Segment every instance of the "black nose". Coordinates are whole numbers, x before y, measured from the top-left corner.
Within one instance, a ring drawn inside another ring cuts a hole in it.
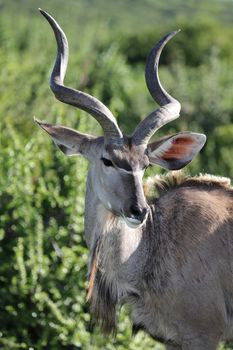
[[[137,205],[132,205],[130,208],[130,212],[133,217],[141,221],[143,221],[145,217],[148,212],[148,208],[142,208]]]

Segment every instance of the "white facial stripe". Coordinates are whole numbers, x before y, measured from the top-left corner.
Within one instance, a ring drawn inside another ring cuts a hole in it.
[[[118,170],[125,173],[134,175],[138,175],[142,173],[144,171],[142,170],[138,170],[132,171],[126,170],[122,168],[117,168]]]

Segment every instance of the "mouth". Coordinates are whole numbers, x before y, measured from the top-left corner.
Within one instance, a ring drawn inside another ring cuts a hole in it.
[[[123,216],[123,219],[127,225],[128,226],[131,228],[135,229],[141,226],[142,226],[143,222],[144,224],[144,220],[141,222],[140,220],[133,218]]]

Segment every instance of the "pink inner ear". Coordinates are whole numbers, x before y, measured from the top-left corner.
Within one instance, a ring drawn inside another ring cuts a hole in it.
[[[182,159],[188,153],[192,150],[192,146],[196,144],[196,140],[193,138],[189,136],[188,137],[182,136],[183,137],[176,138],[172,140],[172,143],[168,150],[167,150],[162,154],[162,158],[165,159],[175,159],[173,158]]]

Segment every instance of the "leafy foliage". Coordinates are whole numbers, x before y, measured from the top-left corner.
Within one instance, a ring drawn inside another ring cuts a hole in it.
[[[87,249],[83,240],[84,195],[87,164],[82,158],[65,158],[34,124],[32,118],[34,114],[49,121],[67,125],[94,134],[101,133],[99,126],[88,115],[55,101],[48,89],[48,81],[55,51],[53,36],[41,17],[35,12],[35,4],[29,0],[11,1],[6,2],[0,1],[1,12],[0,23],[0,97],[1,140],[0,159],[0,260],[0,309],[0,347],[7,350],[20,349],[109,349],[164,349],[142,332],[132,339],[127,308],[120,311],[119,331],[115,339],[106,339],[91,326],[86,300],[85,283],[87,259]],[[162,58],[160,76],[167,89],[182,102],[182,118],[164,128],[157,135],[189,129],[206,133],[209,141],[201,154],[188,168],[189,173],[208,172],[233,177],[233,89],[232,44],[233,31],[227,24],[233,10],[217,1],[211,4],[210,19],[203,15],[208,8],[208,1],[201,1],[198,6],[190,0],[185,7],[180,0],[155,2],[147,0],[144,5],[139,1],[108,2],[104,0],[73,1],[68,0],[65,4],[57,0],[48,2],[40,1],[40,6],[51,11],[63,26],[69,37],[72,51],[67,79],[68,84],[91,93],[106,103],[117,117],[120,125],[126,133],[130,133],[139,121],[155,108],[155,104],[146,89],[143,76],[143,67],[146,56],[156,40],[171,28],[182,27],[183,32],[169,44]],[[192,21],[186,18],[191,12],[193,16]],[[221,23],[215,18],[214,13],[218,13]],[[152,173],[162,170],[153,168]]]

